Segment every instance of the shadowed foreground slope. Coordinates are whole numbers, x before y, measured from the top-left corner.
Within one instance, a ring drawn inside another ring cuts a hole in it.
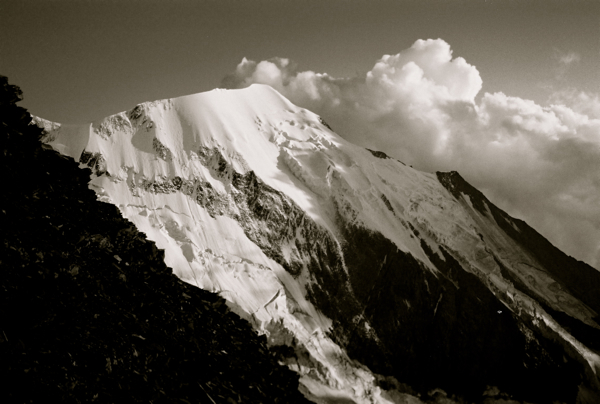
[[[95,193],[88,189],[90,170],[79,170],[77,163],[41,144],[42,129],[30,124],[32,117],[15,103],[21,99],[19,90],[0,75],[0,165],[3,175],[3,188],[0,194],[0,359],[3,402],[108,402],[293,403],[306,401],[298,391],[298,375],[277,363],[277,356],[266,348],[266,338],[255,335],[248,323],[229,311],[221,297],[181,282],[164,263],[164,254],[127,220],[123,218],[115,206],[97,201]]]

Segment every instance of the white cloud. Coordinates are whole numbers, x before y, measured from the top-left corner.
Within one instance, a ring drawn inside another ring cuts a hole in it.
[[[549,98],[548,103],[551,104],[567,105],[574,111],[581,114],[589,116],[591,118],[600,119],[600,97],[598,94],[594,94],[572,88],[568,88],[562,90],[553,92]]]
[[[457,170],[469,181],[486,193],[500,207],[525,220],[565,252],[600,268],[600,104],[598,96],[576,91],[555,93],[551,107],[543,107],[529,100],[508,96],[502,93],[485,94],[477,104],[474,99],[481,89],[482,81],[477,69],[462,58],[453,58],[450,46],[441,39],[415,42],[412,47],[395,55],[384,55],[364,77],[338,78],[309,71],[299,71],[294,63],[287,59],[277,58],[257,63],[244,58],[233,74],[224,79],[224,85],[231,88],[245,87],[253,83],[269,84],[296,104],[310,109],[324,117],[340,135],[361,146],[380,150],[418,168],[428,171]]]
[[[579,62],[581,58],[579,54],[575,52],[569,52],[563,54],[559,53],[558,58],[560,63],[566,65],[570,65],[570,64]]]
[[[556,72],[555,78],[560,81],[565,77],[569,69],[575,64],[579,63],[582,57],[577,53],[572,51],[565,53],[555,48],[554,51],[554,56],[558,63],[555,70]]]

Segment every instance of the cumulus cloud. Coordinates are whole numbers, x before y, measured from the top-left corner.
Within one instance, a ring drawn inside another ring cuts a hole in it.
[[[255,83],[269,84],[296,104],[316,112],[329,122],[339,135],[361,146],[383,151],[417,168],[428,171],[456,170],[509,213],[525,220],[565,252],[600,268],[600,103],[597,95],[574,91],[556,93],[549,107],[543,107],[531,101],[498,93],[485,93],[477,103],[475,98],[482,88],[482,80],[476,68],[460,57],[453,58],[450,45],[441,39],[416,41],[410,48],[395,55],[384,55],[365,75],[348,78],[336,78],[324,73],[299,70],[297,65],[288,59],[276,58],[259,62],[243,59],[234,72],[225,78],[223,84],[229,88],[240,88]]]
[[[553,92],[550,96],[548,102],[550,104],[568,105],[572,110],[579,113],[593,118],[600,119],[600,95],[595,94],[573,88],[568,88],[562,90]]]

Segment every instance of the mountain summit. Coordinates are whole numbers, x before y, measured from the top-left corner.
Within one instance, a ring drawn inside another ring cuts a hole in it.
[[[265,335],[258,336],[249,323],[230,311],[221,297],[181,281],[164,262],[164,254],[112,205],[95,200],[97,195],[88,188],[91,171],[42,143],[43,131],[32,123],[32,116],[16,104],[22,97],[19,89],[0,74],[0,169],[5,175],[0,200],[0,378],[2,403],[218,403],[308,403],[299,390],[298,374],[279,363],[281,349],[268,349]]]
[[[471,402],[508,398],[533,402],[594,402],[600,398],[600,324],[600,272],[560,252],[527,224],[504,213],[456,173],[423,173],[379,152],[363,149],[340,138],[318,115],[294,105],[269,86],[253,85],[243,90],[222,90],[139,104],[135,108],[87,125],[61,125],[37,118],[36,123],[46,129],[46,143],[92,169],[90,185],[100,200],[116,205],[122,214],[165,251],[165,261],[179,278],[197,287],[221,294],[235,312],[250,322],[258,333],[266,335],[271,346],[289,345],[286,364],[301,375],[301,391],[314,402],[398,403],[434,400],[446,395]]]

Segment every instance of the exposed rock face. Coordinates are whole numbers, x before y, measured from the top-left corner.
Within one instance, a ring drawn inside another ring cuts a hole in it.
[[[600,307],[596,291],[600,289],[600,273],[588,265],[564,254],[523,221],[511,217],[491,203],[484,195],[469,184],[456,172],[438,173],[438,178],[457,200],[464,204],[468,198],[473,208],[471,212],[474,216],[478,213],[486,216],[536,261],[538,266],[528,274],[520,268],[510,267],[494,256],[501,275],[510,285],[512,292],[528,296],[560,326],[554,327],[540,324],[536,317],[526,313],[517,305],[518,311],[512,314],[525,340],[523,365],[536,376],[535,381],[538,386],[533,396],[529,395],[528,399],[533,401],[543,397],[550,402],[555,396],[566,402],[573,402],[572,386],[580,384],[584,391],[587,384],[598,390],[598,362],[586,363],[585,356],[575,348],[578,344],[568,344],[561,336],[561,331],[565,331],[589,348],[593,356],[600,348],[600,330],[598,326]],[[536,271],[544,276],[549,290],[560,293],[555,300],[543,292],[535,276]],[[583,319],[578,311],[585,305],[589,308],[589,317]],[[526,384],[519,387],[525,397],[531,388]],[[556,392],[551,392],[543,387],[545,383],[555,385]],[[576,296],[581,302],[575,302],[570,296]],[[516,308],[509,303],[509,308]],[[506,302],[501,296],[500,301]]]
[[[595,270],[564,255],[527,225],[506,215],[455,173],[428,174],[414,170],[380,152],[363,150],[340,139],[318,116],[294,106],[269,87],[255,85],[245,90],[211,92],[145,104],[87,127],[64,128],[46,123],[50,145],[95,169],[90,185],[102,199],[113,203],[166,252],[166,261],[180,278],[196,286],[220,293],[237,313],[251,321],[257,331],[268,336],[270,344],[293,347],[281,350],[289,367],[301,374],[304,393],[318,403],[332,399],[386,403],[412,400],[437,388],[474,402],[500,392],[531,402],[574,401],[597,395],[600,358],[594,350],[598,349],[599,275]]]

